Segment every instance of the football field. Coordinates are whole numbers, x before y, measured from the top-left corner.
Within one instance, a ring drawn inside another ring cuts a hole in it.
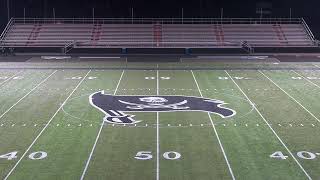
[[[236,179],[254,180],[261,179],[297,180],[306,179],[320,179],[320,70],[314,70],[190,70],[172,70],[154,69],[148,70],[94,69],[0,69],[0,178],[14,180],[55,180],[59,179],[92,180],[104,179],[117,180],[191,180]]]

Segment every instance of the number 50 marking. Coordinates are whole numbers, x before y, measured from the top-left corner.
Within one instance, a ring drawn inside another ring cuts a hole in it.
[[[140,160],[149,160],[153,158],[153,156],[151,151],[139,151],[134,158]],[[176,160],[181,158],[181,154],[177,152],[173,151],[168,151],[163,154],[163,157],[168,160]]]

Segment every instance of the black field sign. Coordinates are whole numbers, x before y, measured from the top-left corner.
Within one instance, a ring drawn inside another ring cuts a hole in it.
[[[123,112],[164,112],[187,111],[200,111],[212,113],[220,115],[222,118],[226,118],[234,116],[237,113],[233,110],[222,106],[226,104],[224,101],[212,99],[198,97],[186,96],[116,96],[104,93],[104,91],[100,91],[93,94],[89,97],[90,104],[105,114],[104,121],[111,123],[120,124],[133,124],[141,122],[133,119],[134,115],[126,114]]]

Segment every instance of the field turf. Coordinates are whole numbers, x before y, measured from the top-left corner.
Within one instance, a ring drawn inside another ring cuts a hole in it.
[[[320,179],[320,71],[316,70],[168,70],[55,69],[1,69],[0,77],[0,179],[33,180],[81,179],[96,180],[100,179],[125,180],[191,180],[236,179],[254,180],[261,179],[297,180],[306,179]],[[223,118],[217,114],[198,111],[160,112],[125,112],[140,122],[133,124],[115,124],[103,121],[104,113],[93,106],[89,101],[90,95],[103,90],[105,94],[153,97],[158,96],[190,96],[225,101],[224,107],[234,110],[237,114],[228,118]]]

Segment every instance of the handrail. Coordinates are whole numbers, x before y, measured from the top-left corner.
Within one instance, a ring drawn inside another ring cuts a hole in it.
[[[63,53],[67,54],[74,46],[76,43],[76,41],[74,41],[69,43],[68,43],[64,46],[63,51]]]
[[[15,23],[40,23],[44,24],[49,23],[90,23],[109,24],[114,23],[121,24],[119,23],[128,24],[151,24],[155,23],[164,24],[272,24],[276,23],[279,24],[292,23],[297,24],[301,23],[301,18],[262,18],[264,19],[256,18],[222,18],[224,19],[218,18],[180,18],[132,18],[94,18],[96,19],[88,18],[32,18],[14,18]]]
[[[250,54],[254,53],[254,48],[246,41],[245,41],[241,42],[241,44],[242,48],[248,52]]]
[[[11,18],[7,24],[4,30],[3,31],[0,36],[0,45],[2,41],[7,33],[7,32],[11,26],[13,22],[13,18]]]
[[[301,18],[301,22],[307,32],[307,33],[311,39],[311,40],[315,40],[315,38],[312,32],[307,24],[304,19],[305,18]]]

